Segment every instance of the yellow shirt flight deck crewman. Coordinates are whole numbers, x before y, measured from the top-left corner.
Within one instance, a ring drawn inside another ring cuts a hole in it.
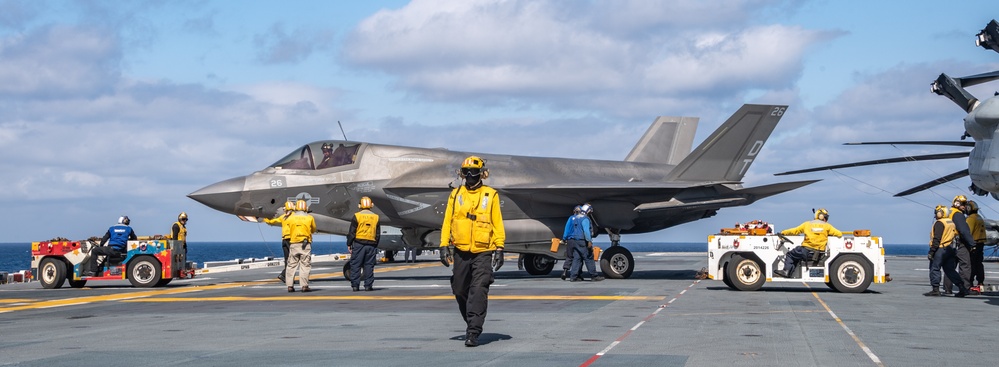
[[[311,252],[312,234],[317,231],[314,217],[307,213],[307,203],[303,200],[297,200],[296,205],[296,212],[290,216],[285,220],[285,224],[289,226],[289,258],[286,267],[286,278],[285,282],[289,292],[294,292],[294,276],[297,269],[299,273],[299,281],[302,287],[302,292],[310,292],[309,283],[309,276],[311,269]]]
[[[793,228],[787,229],[781,232],[782,235],[791,235],[804,234],[804,239],[801,245],[789,251],[785,257],[785,261],[783,270],[775,270],[774,274],[784,277],[792,277],[795,266],[803,259],[809,258],[813,255],[813,251],[824,252],[827,246],[829,236],[842,237],[843,233],[831,225],[827,223],[829,216],[828,210],[822,209],[817,209],[814,214],[814,220],[805,222],[798,226]]]
[[[459,306],[459,311],[466,323],[465,346],[474,347],[478,345],[478,338],[481,334],[487,310],[489,285],[493,282],[493,271],[498,270],[503,264],[503,250],[505,243],[505,233],[498,194],[496,190],[482,184],[489,174],[484,160],[476,156],[470,156],[464,160],[458,173],[465,183],[451,191],[442,225],[441,238],[441,262],[448,267],[453,259],[454,266],[451,281],[452,291]]]
[[[295,203],[289,200],[285,202],[284,213],[274,218],[264,218],[263,221],[269,225],[280,225],[282,233],[282,250],[285,263],[287,265],[289,253],[290,239],[290,228],[284,221],[295,211]],[[285,282],[286,267],[283,268],[277,278],[283,283]]]

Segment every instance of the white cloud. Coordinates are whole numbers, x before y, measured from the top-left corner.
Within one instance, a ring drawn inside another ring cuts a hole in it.
[[[50,26],[24,34],[5,38],[0,43],[0,57],[3,61],[0,65],[0,95],[10,98],[59,98],[71,96],[95,97],[104,93],[117,81],[119,73],[117,62],[119,50],[113,36],[92,28],[65,26]]]
[[[718,99],[736,99],[749,89],[787,88],[802,70],[803,56],[809,48],[831,39],[838,34],[780,25],[749,26],[745,25],[757,2],[730,1],[723,6],[710,6],[693,1],[670,4],[639,2],[590,3],[498,1],[484,0],[442,4],[417,0],[398,10],[383,10],[363,21],[348,37],[343,56],[356,65],[381,70],[398,76],[398,87],[431,99],[473,102],[511,102],[517,105],[543,105],[563,109],[599,109],[608,114],[648,115],[663,112],[664,106],[684,100],[686,105],[717,104]],[[610,16],[611,25],[601,22]],[[635,24],[622,21],[635,18]],[[646,32],[636,37],[635,30]]]

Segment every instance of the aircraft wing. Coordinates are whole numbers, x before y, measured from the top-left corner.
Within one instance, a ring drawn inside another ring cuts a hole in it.
[[[721,186],[727,190],[720,190],[718,197],[696,197],[688,199],[680,199],[674,198],[667,201],[644,203],[636,207],[634,211],[679,211],[717,208],[747,205],[761,199],[805,186],[821,180],[807,180],[801,181],[787,182],[741,189],[731,189]]]

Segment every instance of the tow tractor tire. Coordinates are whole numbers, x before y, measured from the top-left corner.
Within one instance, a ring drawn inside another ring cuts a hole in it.
[[[71,279],[73,278],[68,278],[69,285],[73,288],[82,288],[86,285],[87,281],[86,279],[77,280]]]
[[[756,291],[761,289],[766,280],[764,275],[762,266],[756,260],[745,258],[740,255],[733,255],[730,261],[725,275],[735,289],[742,291]]]
[[[730,277],[726,274],[722,274],[723,282],[730,288],[734,290],[738,290],[732,282]],[[727,268],[728,263],[724,264]]]
[[[612,246],[603,252],[600,261],[600,268],[607,278],[618,279],[625,279],[630,277],[634,270],[635,264],[634,259],[629,250],[621,246]]]
[[[156,286],[161,279],[162,274],[161,265],[158,260],[150,256],[141,256],[128,263],[127,276],[132,285],[136,287],[147,288]]]
[[[63,261],[53,258],[44,258],[40,264],[39,269],[39,280],[44,289],[54,289],[61,288],[66,279],[66,274],[67,270],[66,265]]]
[[[837,258],[832,264],[830,280],[833,287],[838,291],[844,293],[860,293],[866,291],[873,279],[873,271],[871,265],[863,258],[857,255],[849,254]]]
[[[528,254],[524,254],[524,269],[531,275],[549,275],[554,268],[556,262],[550,257],[542,255]]]
[[[350,281],[351,268],[349,260],[344,264],[342,272],[344,278],[348,281]]]

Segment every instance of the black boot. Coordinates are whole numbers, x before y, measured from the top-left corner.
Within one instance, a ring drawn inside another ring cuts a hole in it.
[[[561,275],[561,279],[565,281],[568,275],[568,269],[563,269],[563,271]]]
[[[474,347],[478,346],[478,342],[477,341],[478,335],[473,334],[469,332],[466,336],[465,346],[468,347]]]
[[[940,296],[941,296],[941,293],[939,291],[939,287],[933,287],[931,291],[923,294],[925,296],[933,297]]]

